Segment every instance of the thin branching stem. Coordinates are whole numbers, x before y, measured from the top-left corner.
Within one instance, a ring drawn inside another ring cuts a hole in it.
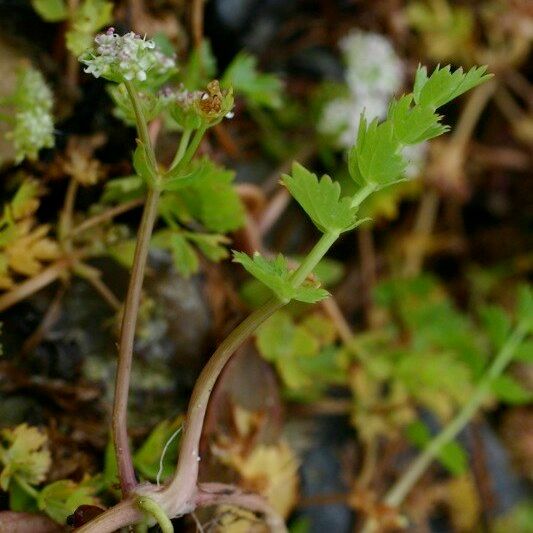
[[[497,377],[501,375],[512,359],[518,346],[522,343],[528,332],[527,326],[521,322],[515,329],[494,359],[492,363],[478,383],[471,397],[453,420],[442,429],[429,443],[424,450],[411,464],[385,496],[384,503],[391,507],[399,507],[427,469],[438,456],[444,446],[453,440],[465,427],[471,420],[486,399],[490,392],[492,384]],[[377,524],[370,520],[363,529],[363,533],[371,533],[377,530]]]

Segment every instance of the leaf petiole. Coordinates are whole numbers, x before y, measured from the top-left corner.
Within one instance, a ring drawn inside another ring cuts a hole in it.
[[[162,532],[163,533],[173,533],[174,529],[171,521],[166,514],[162,508],[153,500],[147,497],[143,496],[137,500],[137,504],[140,509],[154,518],[157,522]]]

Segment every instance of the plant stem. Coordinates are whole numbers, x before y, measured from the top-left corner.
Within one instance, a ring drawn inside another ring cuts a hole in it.
[[[60,216],[58,231],[58,237],[65,252],[72,252],[72,247],[66,239],[71,230],[73,217],[75,200],[78,188],[78,182],[73,178],[71,178],[67,187],[63,209]]]
[[[39,495],[39,491],[33,487],[22,478],[19,476],[14,476],[14,478],[16,482],[24,492],[31,497],[36,500],[38,499]]]
[[[181,161],[184,155],[192,134],[192,129],[187,129],[183,131],[177,151],[173,160],[169,168],[171,170]]]
[[[235,352],[256,329],[275,312],[286,304],[278,299],[271,299],[241,322],[219,346],[201,373],[195,385],[189,405],[176,473],[161,495],[163,504],[170,509],[184,505],[193,497],[198,477],[199,464],[200,458],[198,452],[205,415],[211,393],[220,374],[228,361]],[[329,233],[323,235],[292,276],[292,284],[295,288],[300,285],[312,271],[338,237],[338,233]]]
[[[157,217],[157,209],[160,192],[156,190],[149,190],[145,204],[143,214],[138,232],[131,275],[124,307],[120,338],[112,423],[114,443],[121,487],[124,497],[136,486],[136,482],[127,433],[127,407],[135,332],[145,267],[149,249],[149,243],[155,221]]]
[[[296,271],[291,275],[291,282],[293,287],[297,287],[301,285],[327,252],[332,245],[339,238],[339,233],[324,233],[322,236],[302,262]]]
[[[133,106],[136,122],[138,135],[140,140],[143,144],[151,166],[155,172],[157,169],[157,164],[148,129],[148,125],[143,113],[136,89],[130,81],[125,81],[124,83]]]
[[[195,385],[189,404],[176,473],[165,490],[173,504],[181,505],[192,497],[196,488],[200,458],[198,452],[202,429],[209,398],[219,376],[229,359],[242,344],[263,322],[284,305],[280,300],[271,299],[252,313],[232,331],[219,346],[202,371]]]
[[[125,498],[137,484],[128,439],[127,422],[127,410],[135,334],[146,262],[148,255],[150,239],[157,216],[157,210],[160,193],[159,188],[160,177],[157,170],[157,164],[147,125],[138,96],[136,89],[131,82],[125,80],[125,85],[135,113],[138,136],[143,145],[153,174],[148,184],[148,191],[138,232],[131,275],[125,302],[121,328],[112,417],[112,428],[118,471],[122,493]]]
[[[80,528],[76,529],[76,533],[112,533],[119,530],[124,527],[141,522],[143,516],[141,511],[132,499],[128,499],[123,501],[99,515]]]
[[[205,133],[207,129],[206,127],[200,127],[194,134],[183,156],[175,166],[180,170],[184,170],[193,157],[200,144]]]
[[[151,515],[157,522],[162,532],[163,533],[173,533],[174,529],[172,523],[161,507],[153,500],[147,497],[142,497],[137,501],[138,507],[146,513]]]
[[[486,372],[478,383],[474,392],[471,397],[458,414],[442,431],[433,438],[425,449],[389,491],[384,498],[384,503],[391,507],[398,507],[415,485],[428,467],[437,456],[445,445],[455,438],[470,421],[486,398],[489,393],[494,379],[500,376],[510,362],[517,348],[527,335],[528,329],[525,324],[519,324],[496,356]],[[376,524],[368,524],[362,531],[370,532],[375,530]]]
[[[370,183],[365,185],[353,196],[351,204],[352,207],[358,206],[371,194],[376,191],[376,187],[374,184]]]

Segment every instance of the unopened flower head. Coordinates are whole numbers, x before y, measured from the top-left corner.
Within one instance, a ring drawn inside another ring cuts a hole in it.
[[[203,125],[212,126],[224,118],[232,118],[233,115],[232,110],[234,101],[232,90],[221,89],[218,80],[213,80],[207,86],[206,91],[189,91],[182,84],[176,89],[166,88],[161,92],[161,96],[165,101],[168,106],[171,115],[180,126],[186,129],[197,129]]]
[[[16,113],[15,120],[16,118],[15,128],[7,135],[13,142],[16,152],[16,158],[17,162],[21,162],[24,158],[35,159],[39,150],[46,147],[51,148],[54,144],[54,127],[51,114],[46,110],[36,106],[34,109],[30,109]]]
[[[149,71],[159,76],[172,72],[176,65],[174,59],[163,54],[157,47],[154,41],[148,40],[133,32],[121,36],[115,33],[114,28],[110,28],[104,33],[98,34],[95,38],[95,48],[87,52],[80,57],[80,61],[86,65],[85,72],[92,74],[96,77],[103,77],[112,81],[120,82],[125,80],[143,82],[147,79]]]
[[[403,66],[391,43],[385,36],[376,33],[354,30],[339,42],[347,69],[346,74],[346,80],[352,92],[359,95],[373,93],[377,93],[390,96],[400,88],[403,80]]]

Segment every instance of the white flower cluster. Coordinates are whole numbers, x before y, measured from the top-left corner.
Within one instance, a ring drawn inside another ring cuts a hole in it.
[[[347,68],[346,73],[346,81],[353,95],[376,95],[388,98],[401,88],[404,72],[403,64],[397,55],[390,41],[382,35],[370,32],[353,31],[340,40],[339,44]]]
[[[9,134],[15,147],[17,162],[21,162],[25,158],[36,159],[39,150],[46,147],[50,148],[54,146],[54,135],[53,137],[54,126],[52,117],[49,112],[44,109],[38,107],[31,110],[23,111],[16,113],[16,122],[14,130]]]
[[[349,92],[348,96],[333,99],[324,106],[318,127],[321,133],[333,138],[336,147],[346,149],[353,145],[359,126],[361,114],[363,110],[368,121],[378,118],[385,118],[391,97],[403,86],[404,68],[390,41],[384,36],[376,33],[354,30],[340,40],[339,44],[346,67],[345,78]],[[423,163],[426,151],[425,147],[411,146],[408,150],[404,150],[404,155],[409,162],[406,173],[408,178],[416,176]]]
[[[54,147],[54,126],[52,114],[53,96],[42,75],[38,70],[31,68],[26,68],[20,72],[17,82],[17,87],[13,99],[15,110],[15,124],[13,130],[6,135],[13,143],[16,153],[16,163],[21,162],[24,158],[36,159],[40,149]]]
[[[142,82],[147,79],[147,74],[150,70],[158,75],[163,75],[175,68],[176,64],[174,59],[163,54],[157,47],[154,41],[148,40],[133,32],[121,36],[115,33],[114,28],[110,28],[104,33],[98,34],[95,38],[95,48],[81,56],[80,61],[86,65],[85,72],[92,74],[97,78],[101,76],[112,81],[119,82],[125,80],[131,81],[133,80]]]

